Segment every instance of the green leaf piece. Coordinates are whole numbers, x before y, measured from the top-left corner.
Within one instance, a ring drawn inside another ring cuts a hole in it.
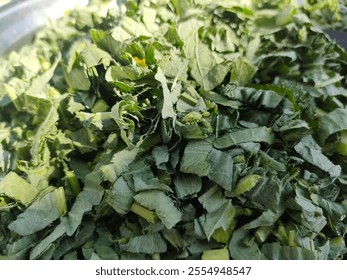
[[[134,196],[135,201],[141,205],[151,210],[154,210],[159,218],[165,226],[166,228],[170,229],[176,225],[181,219],[181,214],[179,210],[175,207],[174,203],[164,192],[160,191],[145,191],[138,194]]]
[[[5,196],[15,200],[27,206],[33,201],[38,194],[38,190],[25,180],[14,172],[9,172],[0,182],[0,194],[1,196]]]
[[[130,239],[127,244],[121,245],[122,249],[128,252],[135,253],[143,253],[147,254],[162,253],[166,251],[167,247],[165,242],[161,236],[157,233],[151,233],[146,235],[140,236],[136,236]]]
[[[9,229],[13,231],[22,236],[29,235],[34,233],[44,228],[49,225],[57,219],[62,216],[66,214],[67,209],[64,192],[63,188],[59,188],[45,195],[41,198],[29,206],[23,213],[18,216],[16,220],[9,225]]]

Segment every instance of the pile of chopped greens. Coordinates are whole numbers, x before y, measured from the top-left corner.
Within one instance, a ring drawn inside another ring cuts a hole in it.
[[[323,28],[329,28],[337,30],[347,31],[347,24],[346,26],[347,18],[347,0],[328,0],[324,1],[312,0],[303,0],[303,10],[310,18],[314,23],[314,24],[319,26]]]
[[[33,43],[0,59],[0,256],[8,259],[347,259],[346,235],[347,229],[347,53],[328,38],[322,30],[315,26],[295,1],[181,0],[130,1],[117,5],[112,1],[91,1],[90,5],[71,11],[58,21],[52,21],[36,35]]]

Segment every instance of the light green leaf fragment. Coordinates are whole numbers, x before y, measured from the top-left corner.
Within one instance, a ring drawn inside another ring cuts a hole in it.
[[[118,53],[121,49],[123,47],[122,45],[128,40],[132,38],[132,34],[128,33],[125,29],[120,26],[116,26],[113,30],[111,34],[111,36],[105,36],[103,39],[103,43],[106,44],[111,53],[113,53],[113,51],[112,51],[114,48],[115,52],[114,53]]]
[[[199,37],[199,27],[204,24],[195,18],[192,18],[187,21],[182,22],[178,27],[178,32],[180,37],[184,43],[184,52],[189,62],[190,74],[205,90],[212,90],[222,82],[230,69],[227,65],[223,63],[224,60],[216,55],[216,53],[212,52],[208,45],[203,42]]]
[[[201,258],[203,260],[229,260],[229,252],[227,248],[223,248],[221,249],[217,249],[204,251]]]
[[[208,240],[210,240],[212,236],[217,229],[221,228],[225,231],[226,231],[230,228],[235,217],[236,212],[234,207],[231,203],[231,201],[229,201],[223,205],[217,210],[213,212],[209,213],[204,217],[203,228]]]
[[[130,210],[134,213],[143,218],[150,223],[155,223],[157,220],[157,216],[155,212],[147,209],[144,207],[136,203],[133,203],[131,206]]]
[[[227,244],[229,241],[235,229],[237,224],[237,220],[235,219],[234,219],[231,224],[229,228],[226,230],[222,229],[224,228],[219,228],[215,230],[212,236],[212,239],[216,240],[217,242]]]
[[[226,200],[222,191],[218,186],[214,186],[212,187],[211,187],[205,192],[201,195],[200,195],[198,199],[201,204],[205,210],[209,213],[216,211],[219,208],[226,202]]]
[[[170,54],[165,56],[160,60],[159,65],[163,72],[166,77],[175,79],[176,77],[178,81],[182,81],[186,82],[187,80],[188,66],[188,60],[181,56],[180,56],[173,51],[171,51]]]
[[[128,170],[128,168],[129,164],[133,162],[137,156],[140,149],[136,147],[132,149],[125,149],[118,152],[113,155],[112,159],[110,164],[102,165],[100,168],[101,172],[102,170],[103,175],[108,181],[113,182],[124,172]]]
[[[61,59],[61,53],[57,53],[56,59],[55,60],[52,66],[43,74],[34,79],[30,87],[26,92],[27,95],[30,95],[36,97],[47,99],[47,90],[43,90],[49,85],[49,82],[53,77],[55,71]]]
[[[257,68],[246,60],[245,59],[241,59],[239,58],[233,62],[232,67],[230,79],[230,82],[238,86],[244,86],[251,80],[253,76],[256,72]]]
[[[165,226],[166,228],[170,229],[176,225],[181,219],[182,214],[180,212],[175,206],[173,200],[166,195],[163,191],[153,190],[151,191],[144,191],[134,196],[135,201],[141,205],[151,210],[154,210],[159,218]]]
[[[157,10],[152,8],[146,7],[144,7],[143,10],[143,21],[145,25],[147,30],[150,32],[155,32],[158,27],[157,23],[156,25]]]
[[[128,80],[130,81],[133,79],[124,71],[123,67],[122,67],[118,65],[112,65],[112,66],[108,68],[105,74],[105,78],[107,82],[112,82]]]
[[[88,68],[90,68],[98,65],[104,62],[107,66],[112,59],[112,56],[107,52],[97,47],[96,45],[92,44],[88,44],[84,50],[80,53],[81,58],[84,62]]]
[[[270,58],[287,58],[291,61],[295,61],[297,58],[297,53],[294,51],[278,51],[280,52],[276,52],[268,54],[264,54],[258,57],[258,61],[265,60],[263,59]]]
[[[23,236],[27,235],[32,234],[48,226],[54,221],[65,214],[67,212],[67,208],[65,198],[64,190],[61,186],[61,188],[56,189],[52,192],[48,193],[38,200],[29,206],[23,213],[18,216],[16,220],[9,225],[9,229]]]
[[[51,109],[49,110],[48,114],[45,119],[39,127],[36,133],[30,152],[32,156],[35,163],[38,163],[41,159],[41,152],[46,141],[46,137],[50,135],[51,134],[56,134],[56,128],[57,122],[59,119],[59,115],[56,108],[52,105]]]
[[[163,93],[163,104],[162,111],[161,109],[163,119],[172,118],[174,121],[176,118],[176,113],[174,112],[172,99],[170,90],[169,90],[166,78],[160,68],[158,68],[157,73],[155,76],[155,79],[160,82],[162,87]]]
[[[64,76],[67,83],[71,88],[78,90],[86,91],[90,89],[91,83],[85,69],[84,69],[80,67],[76,67],[72,69],[68,72],[64,66],[63,68]]]
[[[3,195],[13,199],[27,206],[28,205],[32,202],[37,195],[38,194],[38,190],[37,189],[14,172],[9,172],[0,182],[0,195],[3,196]]]
[[[257,174],[249,174],[239,180],[235,187],[234,191],[232,192],[232,196],[235,197],[240,195],[250,190],[255,187],[261,178],[261,176]]]
[[[132,36],[146,36],[150,37],[153,35],[146,29],[145,25],[129,17],[124,17],[121,22],[121,26],[126,32]]]
[[[334,84],[342,80],[343,78],[344,80],[344,76],[339,75],[341,74],[337,74],[333,76],[333,77],[326,79],[315,81],[315,86],[316,88],[325,87],[331,84]]]

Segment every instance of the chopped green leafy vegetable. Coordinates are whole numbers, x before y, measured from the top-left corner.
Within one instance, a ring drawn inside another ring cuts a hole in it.
[[[296,1],[172,0],[117,1],[93,0],[86,6],[70,11],[62,18],[50,22],[36,34],[33,42],[0,58],[0,258],[15,259],[217,259],[347,259],[347,53],[327,36],[317,25],[333,24],[330,13],[337,10],[336,27],[347,13],[342,1],[306,2],[301,9]]]
[[[347,18],[347,0],[335,0],[319,1],[315,0],[311,1],[305,0],[303,2],[304,12],[309,15],[313,22],[323,28],[330,28],[336,30],[342,30],[346,31],[347,29],[345,22]]]

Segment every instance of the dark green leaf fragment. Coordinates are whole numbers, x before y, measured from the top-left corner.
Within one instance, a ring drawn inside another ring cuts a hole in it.
[[[212,149],[209,154],[207,159],[210,165],[211,166],[209,171],[208,176],[211,180],[223,187],[226,191],[231,191],[232,186],[233,182],[233,161],[231,156],[225,152],[220,151],[215,149]]]
[[[195,174],[201,177],[209,174],[210,165],[208,161],[208,156],[212,149],[212,145],[206,141],[192,141],[186,146],[182,160],[181,166],[180,167],[180,171],[184,173],[188,173]]]
[[[213,143],[214,147],[218,149],[225,149],[238,144],[252,141],[255,142],[263,142],[269,144],[273,144],[275,140],[275,137],[271,128],[265,127],[254,128],[248,129],[238,130],[234,132],[231,132],[221,137],[216,139]]]
[[[166,252],[167,248],[167,246],[164,240],[160,235],[159,233],[148,233],[150,234],[140,236],[136,236],[130,239],[127,244],[121,245],[122,249],[128,252],[133,253],[143,253],[147,254],[162,253]]]
[[[347,130],[347,109],[337,109],[327,114],[319,119],[319,140],[323,143],[325,142],[328,137],[332,134],[340,131]]]
[[[307,136],[302,139],[294,148],[296,152],[300,154],[306,161],[326,172],[332,177],[338,177],[341,173],[341,165],[336,165],[332,162],[322,152],[321,148],[311,136]]]
[[[195,195],[201,190],[202,186],[202,181],[200,177],[196,175],[192,174],[184,174],[178,173],[174,178],[173,182],[175,186],[176,193],[178,198],[184,198],[188,196]]]
[[[9,225],[9,229],[23,236],[32,234],[44,228],[66,213],[67,209],[64,192],[63,188],[59,188],[45,195],[41,198],[29,206],[23,213],[18,216],[16,220]]]
[[[108,195],[106,200],[109,205],[113,208],[115,209],[115,211],[121,214],[126,214],[129,210],[133,202],[133,197],[135,193],[128,185],[126,181],[123,177],[119,177],[115,182],[110,191]]]
[[[321,259],[320,256],[321,255],[318,251],[314,250],[308,250],[303,248],[297,247],[282,246],[278,243],[267,243],[262,247],[262,251],[266,257],[267,258],[273,260],[316,260]]]
[[[267,257],[262,253],[254,239],[250,231],[242,228],[238,228],[233,234],[228,246],[231,257],[236,260],[263,260]]]

